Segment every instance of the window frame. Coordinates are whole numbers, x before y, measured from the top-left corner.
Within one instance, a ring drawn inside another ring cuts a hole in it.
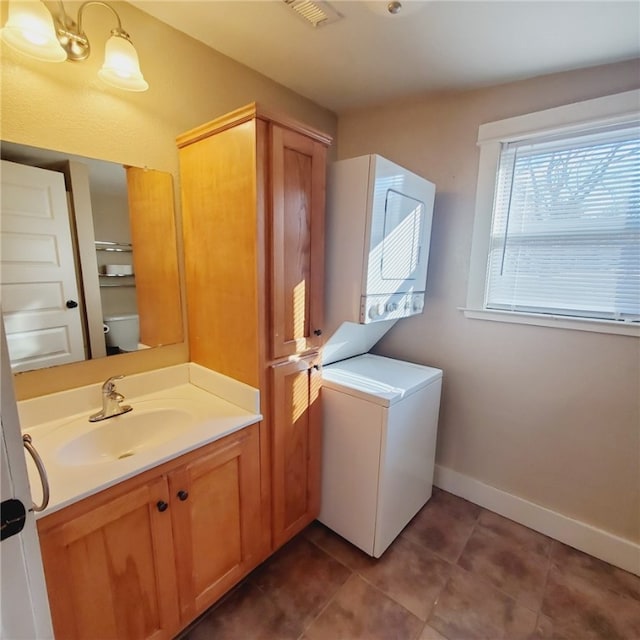
[[[582,130],[586,127],[618,124],[637,120],[640,110],[640,89],[570,104],[480,125],[477,142],[480,150],[476,195],[476,202],[468,280],[466,307],[461,308],[467,318],[499,321],[633,336],[640,337],[640,325],[607,320],[558,315],[492,310],[484,308],[485,293],[497,172],[499,166],[502,144],[530,137],[554,134],[569,134]]]

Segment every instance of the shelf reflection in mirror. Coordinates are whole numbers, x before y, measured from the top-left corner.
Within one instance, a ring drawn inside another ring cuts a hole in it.
[[[183,336],[172,176],[166,172],[127,166],[3,141],[0,145],[2,161],[2,200],[0,271],[3,315],[13,372],[18,372],[182,342]]]

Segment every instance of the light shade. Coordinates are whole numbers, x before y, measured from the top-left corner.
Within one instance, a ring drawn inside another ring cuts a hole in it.
[[[61,62],[66,60],[67,56],[57,39],[51,14],[41,2],[32,0],[20,2],[13,1],[9,3],[8,12],[9,17],[5,26],[0,32],[3,41],[16,50],[28,56],[42,61],[53,62]]]
[[[112,36],[108,39],[105,49],[105,61],[99,73],[99,77],[108,84],[117,88],[132,91],[146,91],[149,85],[145,80],[141,72],[137,53],[133,45],[127,38],[112,32]]]

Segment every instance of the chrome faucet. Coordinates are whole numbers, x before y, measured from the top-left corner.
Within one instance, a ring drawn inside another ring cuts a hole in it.
[[[108,378],[102,386],[102,409],[99,413],[94,414],[89,417],[89,422],[96,422],[120,415],[132,411],[133,407],[119,404],[124,400],[124,396],[117,391],[114,380],[123,379],[124,375],[119,375]]]

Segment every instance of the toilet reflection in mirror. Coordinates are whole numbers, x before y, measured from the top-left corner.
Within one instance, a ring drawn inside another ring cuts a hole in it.
[[[105,314],[105,338],[107,354],[115,354],[136,351],[147,346],[140,342],[139,317],[137,313],[124,313],[126,314],[108,315]]]
[[[132,167],[2,141],[0,149],[2,157],[1,278],[3,315],[13,372],[19,372],[174,343],[183,341],[172,177],[169,173]]]

